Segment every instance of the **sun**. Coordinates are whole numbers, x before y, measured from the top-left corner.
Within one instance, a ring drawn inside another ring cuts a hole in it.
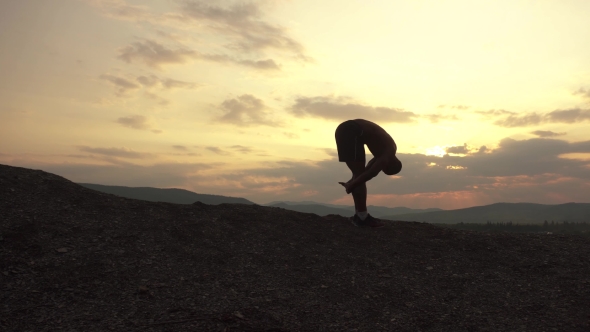
[[[439,157],[443,157],[446,153],[446,151],[443,147],[437,146],[434,147],[426,149],[426,155],[431,155]]]

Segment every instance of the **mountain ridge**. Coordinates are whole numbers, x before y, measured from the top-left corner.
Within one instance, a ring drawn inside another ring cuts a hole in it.
[[[84,183],[77,183],[80,185],[90,189],[123,197],[155,202],[164,202],[180,204],[191,204],[198,201],[207,204],[214,204],[214,205],[226,203],[249,204],[256,204],[244,198],[205,194],[200,194],[188,190],[175,188],[136,187],[119,186]]]
[[[412,214],[382,216],[383,219],[395,220],[418,221],[433,223],[485,223],[489,222],[540,223],[547,221],[564,222],[562,221],[575,222],[590,222],[590,203],[568,203],[551,205],[534,203],[508,203],[502,202],[488,205],[465,208],[461,209],[429,212]]]

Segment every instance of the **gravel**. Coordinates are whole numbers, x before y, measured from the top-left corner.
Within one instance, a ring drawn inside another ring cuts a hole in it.
[[[380,229],[356,228],[345,218],[334,214],[324,217],[277,208],[236,204],[207,205],[200,203],[181,205],[133,200],[93,191],[46,172],[0,165],[0,331],[405,331],[590,331],[590,238],[572,235],[484,233],[447,229],[424,223],[389,221]]]

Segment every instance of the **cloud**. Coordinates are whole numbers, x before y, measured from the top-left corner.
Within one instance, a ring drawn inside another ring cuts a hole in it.
[[[283,136],[284,134],[287,138],[294,139],[298,139],[300,136],[297,134],[289,132],[283,132]]]
[[[120,49],[117,58],[127,63],[131,63],[137,61],[142,62],[150,67],[158,69],[163,65],[170,64],[182,64],[187,62],[196,57],[197,57],[197,53],[192,50],[180,48],[176,49],[170,49],[152,40],[146,40],[142,42],[135,42],[127,46]]]
[[[469,153],[466,142],[463,146],[456,146],[448,147],[444,150],[448,153],[457,154],[465,154]]]
[[[248,154],[253,153],[257,151],[257,149],[253,149],[255,148],[239,145],[232,145],[234,146],[230,146],[230,148],[244,154]]]
[[[470,108],[470,106],[464,105],[448,105],[450,106],[444,105],[439,105],[436,107],[441,108],[447,108],[461,110],[466,110]]]
[[[100,76],[100,78],[109,82],[114,85],[117,89],[117,96],[125,96],[130,91],[137,90],[141,86],[125,78],[109,74],[104,74]]]
[[[202,85],[198,85],[194,83],[171,79],[167,78],[162,80],[161,81],[162,86],[166,89],[173,89],[178,88],[189,89],[193,89]]]
[[[559,133],[551,131],[536,130],[536,131],[531,132],[531,134],[544,138],[549,137],[553,137],[565,135],[567,133],[563,132]]]
[[[234,145],[234,146],[229,147],[233,149],[234,149],[240,152],[246,154],[251,153],[255,150],[253,148],[245,146],[238,145]]]
[[[585,98],[590,98],[590,89],[582,88],[582,87],[573,93],[575,95],[579,95]]]
[[[491,117],[507,115],[512,115],[517,113],[511,111],[507,111],[503,109],[490,109],[492,110],[484,111],[476,111],[474,112],[488,117]]]
[[[577,109],[562,110],[558,110],[551,112],[546,115],[547,121],[553,123],[575,123],[590,120],[590,109],[586,109],[584,110],[576,108]]]
[[[590,169],[585,166],[587,162],[580,160],[560,158],[560,155],[570,153],[590,153],[590,141],[577,142],[571,143],[564,140],[541,138],[536,138],[525,140],[517,140],[506,138],[501,140],[498,148],[489,153],[478,155],[469,155],[460,159],[455,159],[463,166],[467,167],[474,172],[473,175],[482,176],[531,176],[549,173],[572,177],[590,178]]]
[[[161,81],[158,77],[154,75],[149,75],[151,76],[138,76],[136,79],[140,84],[146,87],[153,87],[161,83]]]
[[[135,116],[124,117],[118,118],[117,122],[125,126],[130,128],[142,130],[149,129],[150,126],[146,117],[145,116],[137,115],[133,115]]]
[[[200,84],[177,80],[169,78],[161,78],[155,75],[143,76],[139,76],[134,79],[135,80],[110,74],[104,74],[100,76],[100,78],[109,82],[117,88],[116,95],[119,97],[130,97],[132,92],[138,91],[143,87],[144,96],[164,106],[170,104],[170,101],[153,92],[156,89],[163,91],[182,88],[183,89],[195,89],[204,85]]]
[[[159,105],[164,106],[166,106],[170,104],[170,101],[165,98],[161,97],[158,95],[154,93],[146,91],[144,94],[147,98],[152,100]]]
[[[150,21],[156,18],[149,10],[147,6],[131,5],[122,0],[88,0],[89,3],[100,9],[103,15],[116,19],[132,21]]]
[[[168,154],[176,156],[193,156],[191,157],[197,156],[201,156],[201,154],[192,152],[189,152],[190,150],[187,146],[183,145],[172,145],[172,148],[177,151],[180,151],[178,152],[172,153],[168,153]]]
[[[420,154],[397,153],[403,164],[402,172],[395,176],[379,175],[367,183],[369,196],[368,204],[394,206],[457,208],[501,202],[532,202],[550,204],[573,202],[589,202],[590,178],[589,161],[561,158],[564,153],[590,153],[590,141],[570,142],[558,139],[533,138],[525,140],[503,139],[495,150],[484,153],[469,153],[462,157],[449,155],[439,157]],[[257,167],[245,169],[239,165],[228,167],[222,164],[156,164],[149,166],[140,166],[125,162],[111,165],[93,165],[72,163],[62,164],[42,164],[2,155],[2,160],[8,164],[34,168],[56,173],[74,181],[137,186],[180,187],[203,193],[243,197],[261,203],[277,200],[302,200],[311,192],[315,193],[314,200],[352,205],[352,197],[346,194],[337,182],[350,180],[351,173],[344,163],[339,163],[333,149],[325,149],[331,158],[319,161],[299,160],[265,161]],[[235,145],[225,148],[218,148],[224,151],[250,151],[248,147]],[[118,149],[106,148],[105,154],[127,153]]]
[[[142,42],[136,42],[120,49],[117,58],[128,63],[137,62],[141,62],[152,68],[160,69],[163,65],[172,64],[183,64],[195,59],[205,60],[218,63],[239,65],[257,70],[268,71],[280,70],[279,66],[273,59],[257,60],[241,59],[225,54],[206,54],[185,48],[172,49],[152,40],[146,40]],[[189,83],[167,79],[159,81],[164,87],[169,88],[182,86],[187,87]],[[155,84],[152,78],[143,76],[141,80],[147,84]]]
[[[226,114],[216,118],[216,121],[231,124],[238,126],[254,126],[258,125],[279,126],[280,123],[271,119],[271,113],[262,100],[253,96],[254,95],[245,94],[235,98],[226,100],[220,105],[220,109]]]
[[[265,60],[259,60],[255,61],[249,60],[238,60],[236,63],[240,64],[244,66],[251,67],[256,69],[265,70],[280,70],[280,68],[275,62],[273,59],[267,59]]]
[[[267,23],[264,19],[261,3],[241,3],[226,5],[201,1],[177,1],[177,12],[158,13],[146,6],[131,5],[121,0],[88,0],[107,17],[134,22],[148,22],[155,26],[182,27],[188,31],[198,31],[199,37],[204,38],[213,37],[218,41],[206,46],[210,49],[226,48],[226,52],[200,52],[183,47],[174,49],[166,47],[154,40],[136,42],[119,49],[118,58],[128,63],[141,62],[153,68],[160,69],[163,65],[176,64],[183,64],[195,59],[242,66],[263,71],[281,70],[276,61],[266,54],[263,59],[243,59],[244,54],[263,55],[267,49],[279,51],[294,59],[306,62],[314,61],[305,52],[301,44],[289,36],[285,28]],[[187,39],[161,30],[155,30],[159,36],[176,42]]]
[[[200,52],[184,48],[170,49],[152,40],[131,44],[119,50],[119,58],[129,63],[139,61],[153,68],[159,68],[163,65],[185,63],[193,59],[198,59],[238,65],[264,71],[278,71],[280,67],[274,58],[278,56],[285,60],[292,60],[302,62],[310,62],[314,61],[306,52],[302,44],[291,36],[287,28],[269,22],[266,9],[271,7],[272,2],[266,1],[259,2],[197,1],[179,0],[171,2],[173,7],[164,12],[161,7],[129,4],[123,0],[86,0],[105,16],[110,18],[137,23],[148,23],[155,28],[156,35],[160,38],[176,42],[185,42],[189,40],[207,40]],[[179,33],[170,33],[169,29],[175,29]],[[251,56],[262,57],[262,59],[252,59]]]
[[[543,118],[541,115],[534,113],[522,115],[511,115],[503,119],[495,121],[494,124],[504,127],[521,127],[526,126],[537,125],[543,122]]]
[[[221,149],[222,148],[211,146],[207,147],[206,148],[206,149],[216,154],[221,155],[229,155],[232,154],[226,151]]]
[[[257,156],[269,157],[270,155],[263,150],[261,149],[246,146],[238,145],[234,145],[229,147],[229,149],[231,149],[239,153],[246,154],[253,154]]]
[[[484,145],[485,146],[482,146],[479,148],[477,153],[485,153],[490,150]]]
[[[584,183],[590,187],[590,169],[587,161],[560,158],[561,153],[590,152],[590,141],[571,143],[562,140],[546,139],[517,140],[503,139],[497,150],[487,153],[472,153],[463,157],[447,155],[441,158],[422,154],[397,154],[403,165],[402,172],[396,177],[387,177],[382,174],[368,183],[370,195],[406,195],[422,193],[439,193],[465,191],[476,193],[490,191],[486,195],[502,201],[534,201],[542,196],[545,202],[549,202],[548,198],[552,192],[535,193],[540,188],[555,190],[565,196],[575,198],[579,201],[583,194]],[[338,163],[335,155],[332,159],[318,162],[286,161],[265,168],[243,171],[242,175],[265,175],[276,178],[288,177],[301,186],[291,188],[291,198],[297,198],[298,193],[308,190],[317,190],[324,199],[331,200],[344,195],[334,183],[341,181],[346,181],[352,176],[344,163]],[[570,191],[568,187],[577,181],[581,182]]]
[[[147,117],[140,115],[133,115],[126,117],[121,117],[116,120],[116,122],[126,127],[134,129],[143,130],[149,130],[155,133],[161,133],[162,131],[157,129],[153,129],[153,126],[151,122]]]
[[[359,118],[364,118],[373,121],[386,122],[405,123],[414,122],[418,116],[414,113],[395,108],[366,106],[344,97],[300,97],[296,99],[295,103],[289,110],[297,117],[315,117],[324,119],[341,121]]]
[[[219,155],[225,155],[223,156],[232,155],[235,153],[241,154],[245,154],[259,156],[268,156],[264,150],[252,147],[240,145],[233,145],[231,146],[222,147],[216,146],[211,146],[199,147]]]
[[[197,57],[201,59],[213,62],[220,63],[224,63],[235,64],[259,70],[270,71],[276,70],[280,70],[279,66],[273,59],[259,60],[243,60],[237,59],[231,56],[223,54],[199,54]]]
[[[561,153],[590,152],[590,141],[571,143],[562,140],[537,138],[528,140],[502,139],[498,148],[488,153],[470,153],[463,157],[447,155],[441,158],[422,154],[397,154],[403,165],[402,172],[392,178],[381,174],[367,184],[369,189],[369,204],[375,204],[370,197],[384,195],[392,199],[413,194],[417,200],[421,197],[430,197],[428,201],[433,206],[450,208],[441,204],[453,204],[456,208],[503,201],[508,202],[519,202],[564,203],[570,201],[589,201],[585,193],[590,187],[590,169],[587,161],[560,158]],[[343,199],[352,205],[352,199],[343,193],[336,183],[340,181],[346,181],[352,176],[347,167],[334,156],[328,160],[314,162],[300,161],[282,161],[257,169],[246,170],[226,175],[236,181],[245,176],[266,176],[270,178],[287,178],[292,185],[282,190],[280,195],[258,195],[270,201],[279,199],[292,200],[300,199],[305,191],[314,190],[320,193],[316,196],[326,202]],[[462,197],[463,201],[455,202],[445,199],[437,203],[434,197]],[[399,206],[398,202],[379,200],[381,204]]]
[[[148,22],[157,26],[177,26],[181,25],[185,28],[197,28],[201,34],[205,34],[204,30],[217,36],[222,36],[230,41],[228,48],[242,52],[258,52],[268,49],[272,49],[286,52],[303,61],[314,61],[306,53],[301,43],[289,36],[287,29],[279,25],[269,23],[265,20],[263,8],[264,4],[255,2],[226,4],[219,2],[213,3],[209,1],[176,1],[179,5],[176,12],[158,13],[146,6],[135,5],[129,4],[122,0],[87,0],[94,6],[100,9],[103,15],[116,19],[134,22]],[[170,36],[168,32],[158,31],[159,35]]]
[[[173,89],[177,88],[188,89],[194,89],[203,86],[202,84],[197,84],[192,82],[188,82],[167,78],[161,78],[155,75],[150,75],[148,76],[138,76],[136,79],[142,86],[150,88],[157,87],[164,89]]]
[[[427,114],[429,115],[424,115],[425,118],[429,119],[431,123],[438,123],[442,120],[449,120],[456,121],[460,119],[455,115],[451,115],[431,114]]]
[[[529,113],[519,114],[502,110],[498,111],[494,110],[486,112],[475,112],[490,117],[494,117],[508,115],[502,119],[497,120],[493,123],[502,127],[521,127],[532,126],[547,123],[578,123],[590,120],[590,109],[585,109],[573,108],[575,109],[560,110],[556,110],[548,113],[542,114],[534,112]]]
[[[218,34],[222,34],[231,40],[230,48],[248,52],[258,52],[267,49],[272,49],[286,52],[303,61],[314,61],[306,55],[303,46],[297,41],[289,36],[286,29],[278,25],[274,25],[265,21],[261,4],[253,2],[244,2],[231,4],[224,6],[218,2],[214,3],[207,1],[183,1],[181,5],[181,12],[184,16],[201,24],[205,24]]]
[[[91,4],[100,9],[103,15],[111,18],[135,22],[148,22],[157,26],[175,26],[182,25],[186,28],[193,27],[199,27],[202,34],[203,28],[207,28],[208,32],[223,36],[232,41],[230,48],[237,49],[241,51],[260,51],[266,49],[273,49],[288,52],[305,61],[313,61],[305,53],[304,46],[289,35],[287,29],[279,25],[268,23],[265,18],[265,13],[263,9],[268,2],[257,3],[249,2],[223,3],[222,1],[214,3],[202,0],[190,1],[184,0],[176,1],[179,5],[176,12],[159,13],[146,6],[128,4],[122,0],[87,0]],[[157,31],[161,34],[169,35],[169,33]]]
[[[80,146],[77,148],[81,151],[96,154],[113,157],[117,157],[137,159],[142,159],[151,157],[154,155],[147,153],[143,153],[134,151],[127,148],[94,148],[86,146]]]

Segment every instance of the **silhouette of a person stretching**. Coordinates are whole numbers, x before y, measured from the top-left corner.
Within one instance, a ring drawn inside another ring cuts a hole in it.
[[[382,171],[389,176],[399,173],[402,168],[402,162],[396,157],[397,147],[391,136],[381,127],[373,122],[362,119],[344,121],[336,129],[335,136],[340,163],[344,161],[352,172],[352,177],[347,183],[339,182],[346,190],[347,194],[352,193],[356,213],[351,219],[356,226],[380,227],[385,225],[369,214],[366,207],[367,193],[366,182],[378,175]],[[365,143],[374,157],[365,165],[365,154],[364,147]]]

